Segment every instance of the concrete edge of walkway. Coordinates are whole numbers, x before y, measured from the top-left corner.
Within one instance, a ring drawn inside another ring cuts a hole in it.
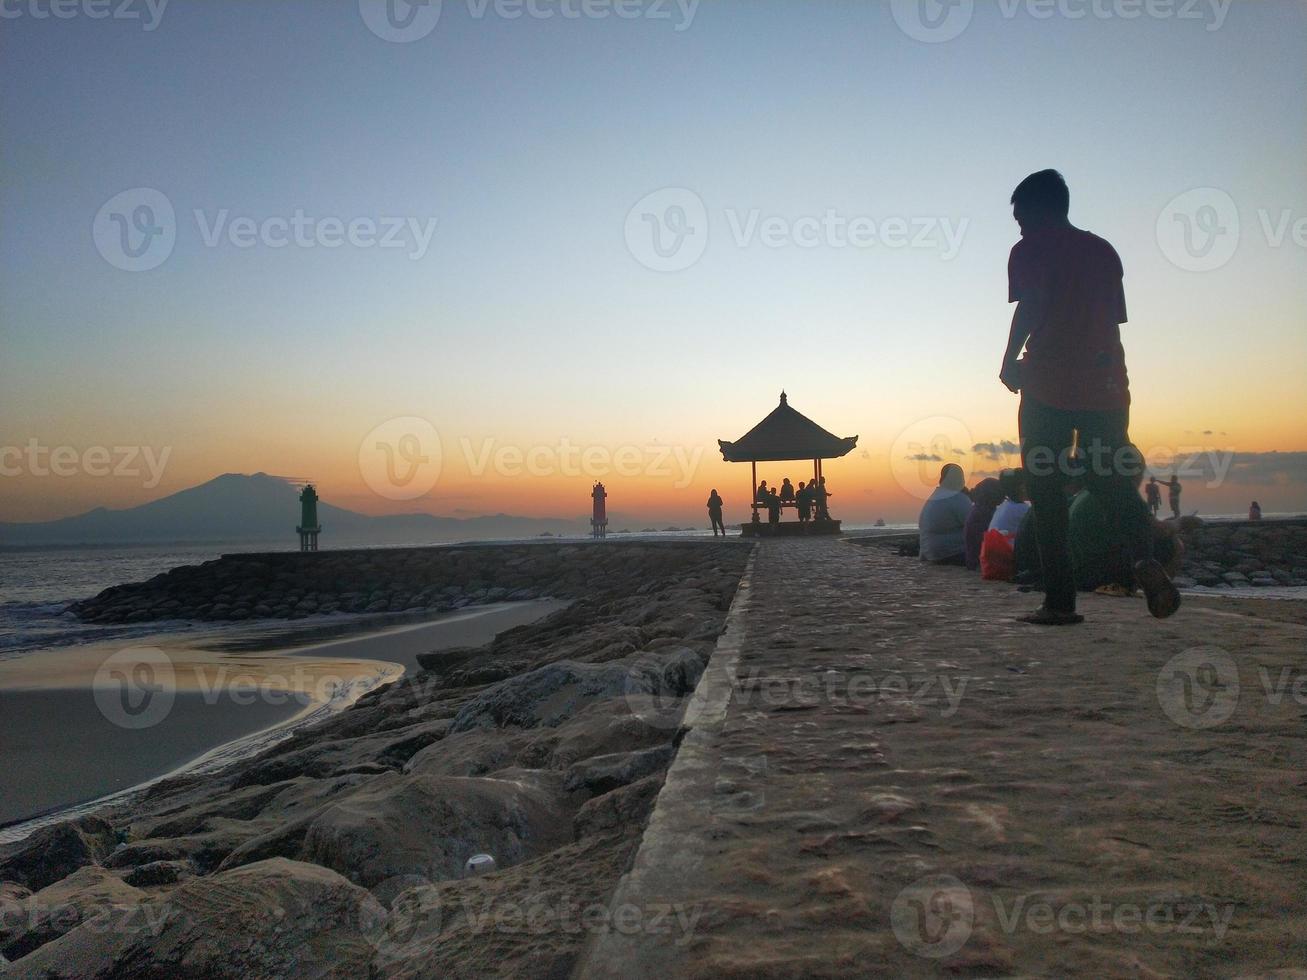
[[[736,667],[743,644],[744,620],[750,606],[752,577],[757,553],[756,547],[748,560],[726,618],[725,626],[687,708],[680,745],[658,796],[630,870],[620,879],[610,902],[610,923],[628,921],[621,910],[631,907],[640,910],[636,929],[611,928],[596,936],[580,959],[573,976],[587,980],[674,976],[672,968],[681,947],[690,937],[698,913],[684,901],[703,864],[714,790],[720,772],[718,738],[736,687]]]

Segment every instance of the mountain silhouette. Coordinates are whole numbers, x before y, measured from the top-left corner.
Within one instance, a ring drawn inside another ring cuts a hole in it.
[[[52,521],[25,523],[0,523],[0,546],[78,545],[195,542],[267,543],[287,548],[296,546],[295,527],[299,517],[298,489],[281,478],[262,473],[248,474],[230,473],[140,506],[116,510],[101,507],[72,517]],[[502,514],[464,518],[443,517],[419,513],[375,517],[323,503],[318,508],[323,547],[413,543],[536,536],[546,531],[556,534],[584,534],[589,528],[579,521],[522,517]]]

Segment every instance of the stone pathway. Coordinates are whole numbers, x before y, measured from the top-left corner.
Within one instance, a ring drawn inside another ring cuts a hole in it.
[[[1085,626],[1042,631],[1011,619],[1038,599],[958,569],[931,568],[878,547],[828,540],[762,541],[700,690],[693,723],[666,783],[635,863],[612,901],[633,926],[611,930],[593,945],[580,973],[590,977],[1057,976],[1263,976],[1307,964],[1307,846],[1304,759],[1307,707],[1307,627],[1193,607],[1162,623],[1149,617],[1142,601],[1084,597]]]

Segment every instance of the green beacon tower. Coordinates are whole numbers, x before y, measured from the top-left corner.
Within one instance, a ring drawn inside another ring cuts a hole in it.
[[[311,551],[315,553],[318,549],[318,538],[321,528],[317,516],[317,503],[319,498],[314,487],[311,483],[305,486],[299,497],[301,505],[301,523],[296,529],[299,536],[301,552]]]

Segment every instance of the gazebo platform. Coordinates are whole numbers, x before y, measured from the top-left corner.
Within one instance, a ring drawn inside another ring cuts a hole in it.
[[[773,525],[766,521],[755,522],[745,522],[740,525],[742,537],[803,537],[841,534],[841,520],[831,520],[802,522],[796,521],[783,522]]]

